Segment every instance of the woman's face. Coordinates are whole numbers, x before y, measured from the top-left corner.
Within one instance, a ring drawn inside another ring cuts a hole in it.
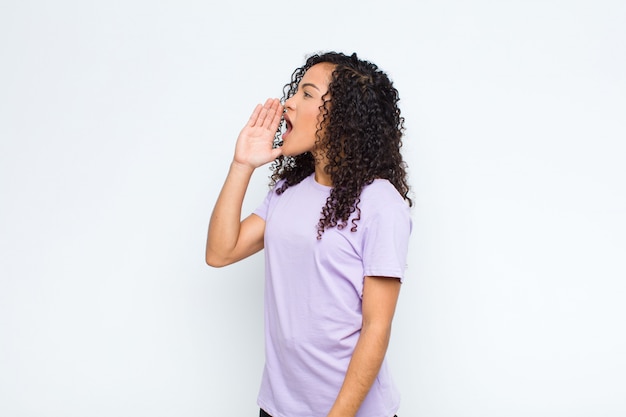
[[[297,92],[285,102],[285,118],[287,129],[282,136],[283,143],[282,148],[283,155],[294,156],[307,152],[316,152],[316,133],[322,118],[320,107],[323,103],[322,97],[327,93],[334,66],[329,63],[319,63],[308,69],[299,83]]]

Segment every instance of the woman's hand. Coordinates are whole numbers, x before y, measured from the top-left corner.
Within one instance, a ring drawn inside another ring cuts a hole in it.
[[[268,99],[262,107],[259,103],[254,110],[248,122],[241,131],[237,140],[234,159],[234,163],[254,169],[275,160],[282,152],[281,148],[273,148],[273,141],[282,117],[283,108],[278,99]]]
[[[263,249],[264,239],[265,221],[259,216],[252,214],[241,221],[242,203],[252,174],[256,168],[274,160],[283,153],[280,148],[273,149],[273,141],[283,113],[283,108],[278,99],[268,99],[264,105],[257,105],[247,123],[241,131],[237,140],[234,158],[223,186],[212,213],[207,236],[206,255],[207,264],[215,267],[219,267],[231,264],[247,257]]]

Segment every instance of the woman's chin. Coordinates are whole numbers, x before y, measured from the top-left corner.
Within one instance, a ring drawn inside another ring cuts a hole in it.
[[[303,153],[302,150],[294,149],[290,147],[288,143],[283,142],[283,144],[281,147],[282,155],[288,157],[294,157],[299,155]]]

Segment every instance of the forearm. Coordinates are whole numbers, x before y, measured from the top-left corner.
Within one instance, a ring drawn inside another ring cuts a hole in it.
[[[272,146],[274,137],[280,122],[283,109],[278,99],[268,99],[264,105],[257,105],[250,118],[238,136],[236,145],[234,158],[210,219],[206,249],[206,263],[212,266],[224,266],[244,258],[262,249],[263,245],[264,221],[256,216],[248,216],[242,223],[241,216],[242,204],[250,179],[255,168],[274,160],[281,154],[281,150]]]
[[[371,388],[377,376],[386,353],[389,341],[391,328],[390,324],[382,323],[368,325],[363,328],[353,354],[341,389],[328,417],[354,417]]]
[[[223,262],[235,248],[240,234],[242,205],[247,188],[254,169],[248,166],[232,161],[228,174],[211,215],[207,237],[206,254],[206,260],[209,265],[217,265]]]

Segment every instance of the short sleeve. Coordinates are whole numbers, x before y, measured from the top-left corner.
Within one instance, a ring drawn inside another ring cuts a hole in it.
[[[409,206],[399,197],[378,205],[378,209],[372,215],[365,226],[363,241],[363,260],[364,272],[366,276],[382,276],[399,278],[402,282],[406,268],[409,239],[412,227]]]
[[[262,219],[266,221],[269,204],[271,197],[274,192],[273,190],[270,190],[260,205],[253,212],[253,214],[255,214],[262,218]]]
[[[265,221],[267,221],[267,217],[270,205],[272,199],[276,194],[275,190],[281,185],[284,180],[280,180],[275,186],[270,189],[266,195],[263,202],[252,212],[262,218]]]

